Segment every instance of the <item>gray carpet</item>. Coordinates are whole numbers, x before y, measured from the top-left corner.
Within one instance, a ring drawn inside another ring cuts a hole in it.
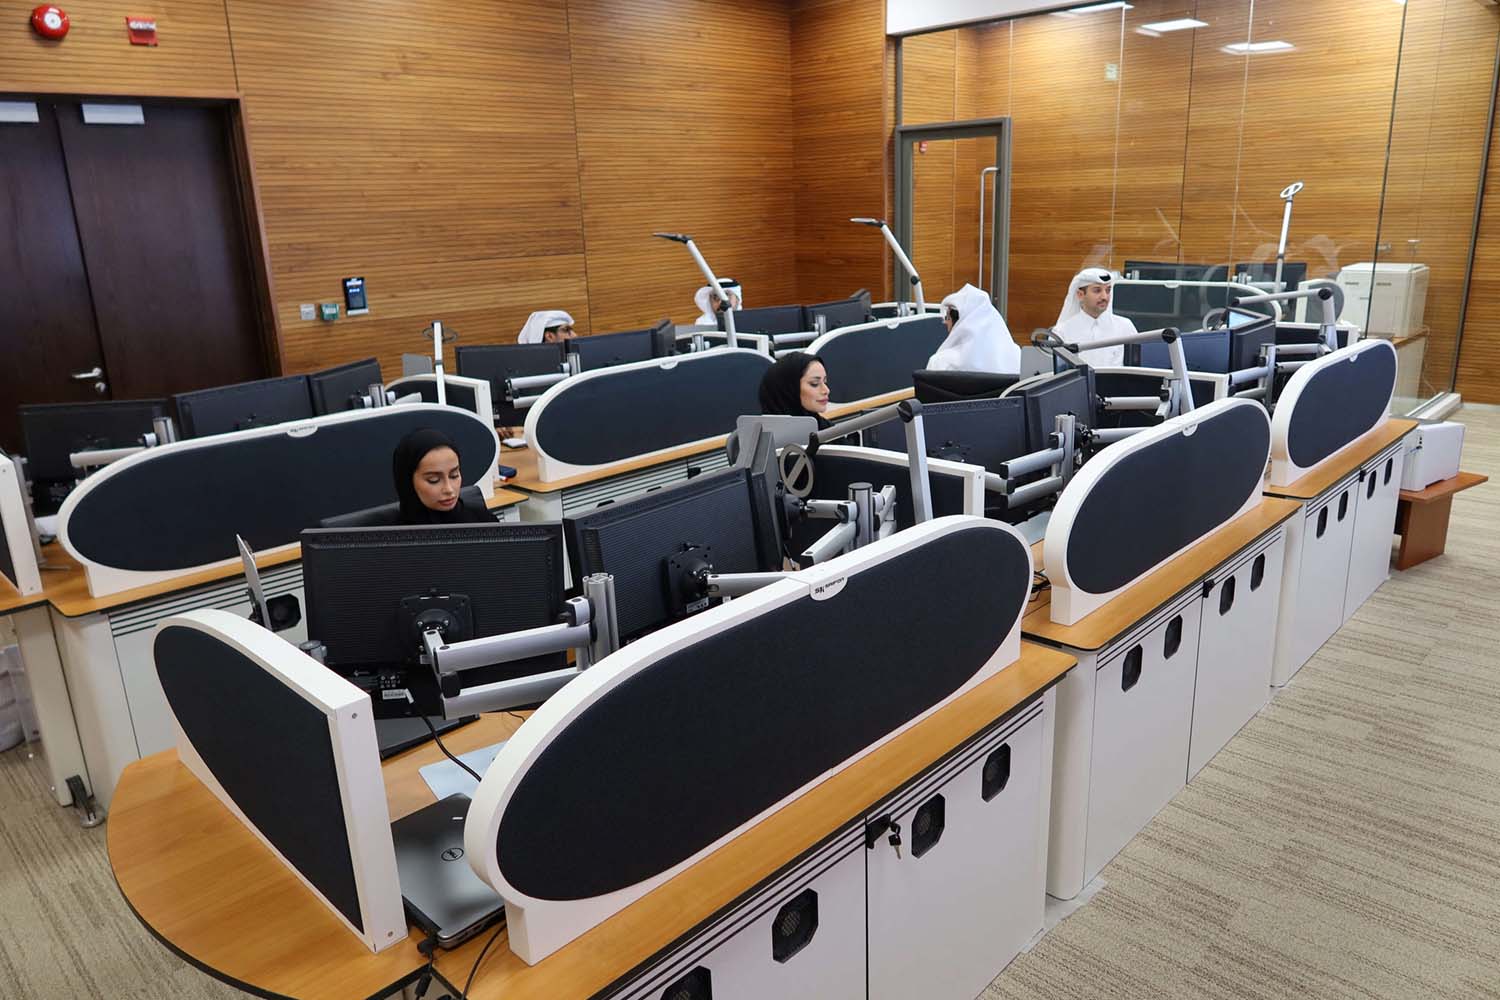
[[[1448,556],[1393,577],[1295,679],[1102,873],[1108,886],[1002,974],[984,994],[985,1000],[1056,1000],[1080,998],[1343,998],[1500,1000],[1500,598],[1500,485],[1486,484],[1455,500]],[[0,998],[12,1000],[216,998],[244,996],[181,963],[139,926],[121,901],[108,870],[102,828],[86,832],[46,797],[40,773],[23,749],[0,754]],[[1500,412],[1470,407],[1459,417],[1469,424],[1464,467],[1500,478]]]

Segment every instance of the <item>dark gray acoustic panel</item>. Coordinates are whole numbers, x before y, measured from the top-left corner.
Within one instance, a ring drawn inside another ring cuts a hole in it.
[[[877,492],[887,484],[896,487],[896,519],[898,530],[915,525],[909,467],[842,455],[820,453],[814,458],[814,481],[811,499],[847,500],[850,485],[860,482],[870,483]],[[966,484],[961,477],[930,471],[929,481],[934,517],[968,513],[964,508]],[[793,525],[787,549],[794,558],[837,524],[834,520],[810,519]]]
[[[1090,490],[1075,514],[1069,533],[1066,558],[1069,576],[1077,587],[1092,593],[1106,593],[1125,585],[1235,515],[1247,497],[1258,491],[1269,446],[1269,427],[1262,409],[1240,404],[1200,423],[1191,437],[1177,434],[1130,453],[1121,453]],[[1116,455],[1107,449],[1093,461],[1107,462]]]
[[[161,686],[180,726],[210,772],[254,827],[355,927],[363,930],[338,774],[332,750],[329,722],[324,714],[236,648],[198,629],[167,625],[154,638],[154,657]]]
[[[400,379],[391,384],[391,388],[400,396],[414,393],[419,395],[423,402],[436,404],[438,402],[436,380],[423,378],[419,379]],[[478,405],[473,387],[445,381],[445,392],[447,404],[472,413],[477,413]]]
[[[1323,367],[1313,373],[1296,399],[1287,431],[1288,457],[1298,466],[1305,469],[1312,467],[1369,431],[1385,418],[1395,384],[1396,359],[1394,350],[1371,349],[1360,352],[1354,361],[1343,361]]]
[[[196,447],[161,449],[145,460],[101,474],[72,510],[67,525],[68,540],[84,559],[120,569],[146,571],[178,571],[239,556],[234,535],[238,533],[257,551],[296,542],[301,529],[318,526],[323,519],[395,499],[390,462],[397,442],[411,430],[425,426],[447,433],[460,446],[464,482],[477,482],[497,456],[494,434],[464,412],[397,406],[324,426],[305,438],[276,433],[206,442]]]
[[[738,416],[761,412],[757,388],[771,360],[751,351],[736,351],[704,355],[668,368],[657,366],[621,370],[593,377],[571,380],[539,411],[533,443],[557,461],[579,466],[601,465],[733,432]]]
[[[803,598],[706,637],[650,665],[591,704],[542,751],[515,789],[498,828],[499,867],[515,889],[541,899],[572,900],[595,897],[636,884],[679,863],[949,696],[977,673],[1002,644],[1028,595],[1027,552],[1014,534],[976,526],[956,531],[852,576],[843,590],[825,601]]]
[[[911,388],[914,371],[926,368],[928,360],[947,337],[946,327],[941,317],[934,315],[901,323],[893,327],[882,326],[848,332],[829,341],[817,351],[825,364],[833,398],[840,401],[853,401]]]

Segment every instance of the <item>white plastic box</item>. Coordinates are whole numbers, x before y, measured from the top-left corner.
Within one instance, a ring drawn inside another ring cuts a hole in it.
[[[1437,482],[1457,476],[1459,470],[1465,425],[1454,422],[1439,422],[1421,425],[1408,435],[1405,444],[1406,452],[1401,486],[1403,490],[1420,491]]]
[[[1408,336],[1419,332],[1423,327],[1425,304],[1430,272],[1426,264],[1417,263],[1361,262],[1342,268],[1336,280],[1344,288],[1346,296],[1344,315],[1354,322],[1363,324],[1367,335],[1389,338]]]

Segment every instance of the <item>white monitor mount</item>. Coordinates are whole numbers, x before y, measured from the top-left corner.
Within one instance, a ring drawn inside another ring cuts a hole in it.
[[[884,220],[870,217],[854,217],[849,220],[853,223],[878,228],[890,249],[895,255],[907,273],[915,294],[917,315],[925,312],[925,302],[921,280],[912,262],[895,237]]]
[[[722,291],[723,287],[694,242],[691,236],[679,233],[655,232],[653,236],[685,245],[705,279],[709,287],[717,292]],[[735,311],[731,308],[724,311],[727,346],[734,348],[739,347],[733,315]]]

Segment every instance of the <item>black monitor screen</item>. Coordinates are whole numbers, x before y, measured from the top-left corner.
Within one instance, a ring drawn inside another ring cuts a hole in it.
[[[1018,396],[932,404],[922,407],[922,418],[928,457],[978,465],[994,472],[1001,463],[1028,453],[1025,400]],[[886,450],[906,452],[905,425],[898,421],[891,421],[866,431],[866,443]]]
[[[812,328],[801,305],[784,305],[734,311],[736,334],[776,335],[789,333],[806,332]],[[719,314],[719,328],[725,329],[723,314]]]
[[[458,375],[488,381],[491,386],[491,399],[497,426],[517,426],[525,422],[525,412],[506,404],[506,380],[514,377],[556,374],[562,371],[564,347],[562,343],[544,343],[537,344],[516,344],[460,346],[455,348],[455,362]]]
[[[272,425],[295,420],[308,419],[314,415],[307,375],[296,375],[249,382],[174,395],[181,438],[195,438]]]
[[[675,325],[670,317],[665,317],[652,328],[653,344],[653,356],[660,358],[671,356],[677,354],[676,333]]]
[[[916,398],[924,404],[996,397],[1018,381],[1018,375],[1009,373],[933,370],[916,370],[912,376]]]
[[[1296,291],[1299,284],[1307,279],[1308,265],[1304,262],[1284,261],[1280,288],[1274,288],[1276,265],[1274,261],[1254,263],[1239,263],[1234,265],[1233,269],[1236,282],[1257,287],[1265,286],[1260,290],[1271,292]],[[1293,302],[1282,302],[1282,307],[1284,312],[1296,304]]]
[[[384,383],[378,359],[372,357],[366,359],[313,373],[308,376],[314,412],[319,415],[362,408],[358,398],[365,395],[371,385]]]
[[[865,297],[806,306],[806,319],[808,326],[814,330],[818,328],[818,317],[823,316],[826,324],[824,332],[848,326],[859,325],[871,321],[870,304],[867,295]]]
[[[401,396],[416,394],[426,403],[438,403],[436,379],[423,377],[399,380],[391,386]],[[477,414],[479,405],[474,389],[470,386],[445,380],[445,397],[447,405]]]
[[[563,609],[563,563],[561,527],[555,524],[465,524],[305,530],[301,538],[308,635],[326,645],[328,667],[370,690],[382,672],[394,671],[417,699],[415,703],[373,695],[377,715],[441,714],[431,670],[416,663],[420,648],[404,624],[403,600],[424,595],[465,596],[472,617],[473,639],[558,623]],[[464,688],[562,668],[567,654],[556,653],[464,672]]]
[[[1226,329],[1182,334],[1181,339],[1187,370],[1192,371],[1222,373],[1229,371],[1230,355],[1230,332]],[[1171,369],[1170,348],[1165,342],[1154,342],[1137,345],[1128,345],[1125,363],[1132,366],[1152,368]]]
[[[1079,423],[1086,426],[1096,426],[1095,407],[1091,372],[1074,370],[1050,376],[1019,390],[1026,402],[1027,410],[1028,450],[1033,452],[1047,449],[1050,445],[1048,436],[1055,431],[1056,424],[1055,417],[1065,413],[1072,413]]]
[[[811,499],[848,500],[850,485],[869,482],[877,493],[887,485],[894,487],[896,496],[896,521],[898,529],[907,529],[915,524],[909,467],[904,464],[894,464],[856,455],[837,454],[822,451],[813,459],[814,477]],[[971,513],[966,507],[968,483],[965,476],[929,469],[929,485],[934,517]],[[827,532],[837,526],[837,522],[827,519],[807,519],[793,526],[788,548],[794,557],[803,552]]]
[[[32,481],[72,481],[82,473],[72,467],[68,457],[74,452],[138,446],[141,436],[152,431],[153,419],[169,415],[168,402],[162,398],[130,401],[22,405],[19,409],[24,451],[28,461],[28,474]]]
[[[729,573],[781,570],[779,534],[762,477],[738,468],[703,474],[685,483],[601,508],[589,514],[564,520],[574,580],[603,571],[613,575],[620,639],[630,640],[698,608],[682,606],[682,572],[671,561],[691,546],[702,550],[716,572]]]
[[[1273,317],[1238,309],[1232,308],[1226,314],[1230,336],[1230,371],[1238,371],[1255,367],[1261,362],[1261,348],[1274,342],[1277,333]]]
[[[566,343],[567,350],[579,355],[582,372],[631,363],[650,360],[656,356],[657,333],[655,327],[638,330],[600,334],[576,338]]]

